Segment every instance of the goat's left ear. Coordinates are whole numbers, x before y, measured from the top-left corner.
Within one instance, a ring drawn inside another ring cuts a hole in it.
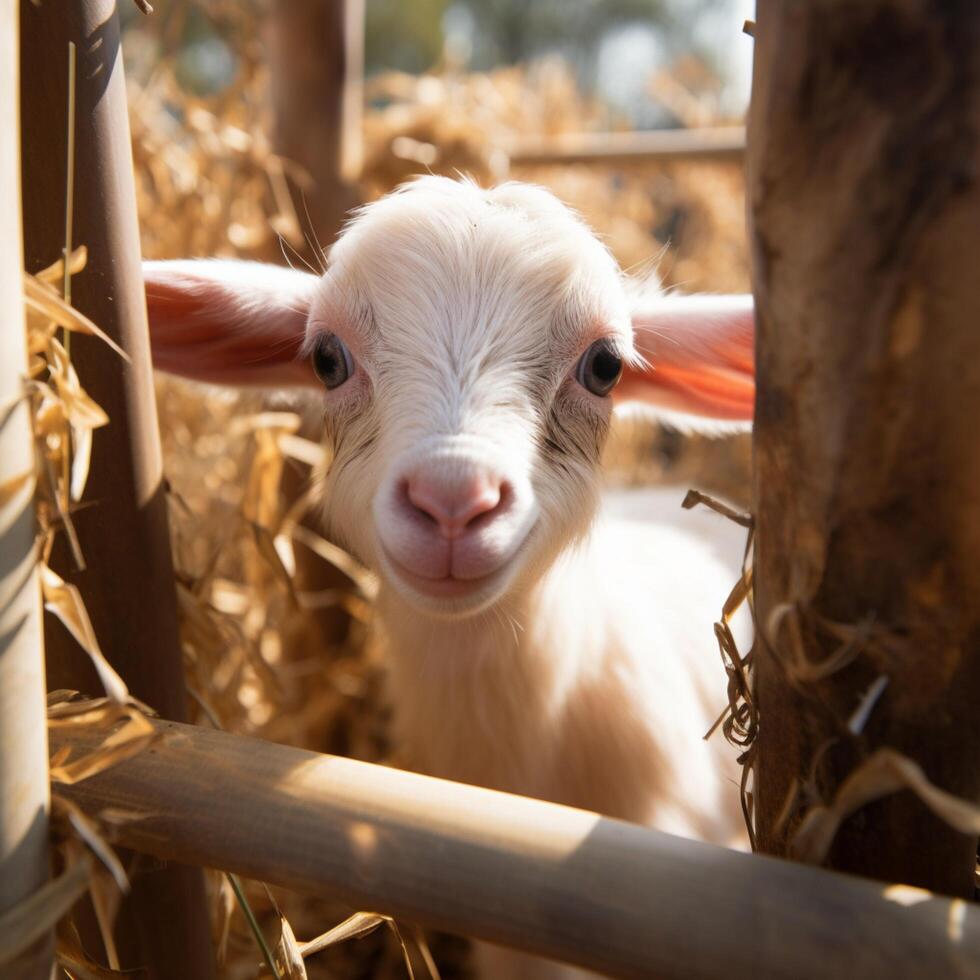
[[[144,262],[143,267],[153,363],[155,368],[203,382],[237,386],[320,386],[308,361],[297,359],[304,340],[311,297],[319,278],[286,268],[252,262],[208,260],[192,261]]]
[[[613,395],[617,403],[635,402],[690,417],[729,422],[751,421],[754,410],[754,309],[751,295],[723,296],[696,295],[692,296],[661,296],[648,299],[633,312],[634,346],[645,363],[627,367]]]

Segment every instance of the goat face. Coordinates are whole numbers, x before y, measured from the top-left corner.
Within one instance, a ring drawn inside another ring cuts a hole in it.
[[[597,508],[599,460],[611,414],[610,392],[633,348],[630,316],[618,266],[590,231],[548,191],[511,183],[486,192],[470,183],[429,176],[362,210],[333,248],[329,269],[311,298],[304,345],[324,386],[324,413],[332,463],[323,477],[324,516],[331,535],[349,547],[410,604],[439,616],[468,616],[488,608],[510,592],[528,587],[567,545],[585,532]]]
[[[664,297],[657,289],[631,289],[608,252],[575,216],[547,191],[515,183],[484,191],[470,182],[426,176],[366,208],[353,220],[331,252],[329,268],[322,277],[254,263],[207,261],[150,262],[143,265],[155,366],[200,380],[238,385],[315,386],[333,459],[318,479],[328,531],[372,567],[411,605],[443,617],[470,616],[532,585],[561,551],[583,536],[596,510],[599,483],[597,469],[611,414],[611,392],[625,363],[625,377],[614,393],[695,425],[710,419],[729,423],[750,420],[754,403],[752,297]]]

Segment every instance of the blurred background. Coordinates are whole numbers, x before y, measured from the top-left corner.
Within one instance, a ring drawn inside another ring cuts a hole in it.
[[[277,234],[302,251],[306,209],[323,244],[329,244],[348,205],[370,200],[416,172],[465,172],[481,180],[528,179],[548,184],[587,215],[627,267],[647,262],[667,246],[660,274],[691,289],[730,290],[745,286],[732,262],[688,262],[714,182],[738,180],[739,165],[694,170],[706,186],[699,197],[678,168],[649,159],[556,168],[536,164],[533,151],[551,139],[629,131],[697,129],[740,124],[747,104],[752,40],[741,32],[751,0],[419,0],[411,4],[388,0],[213,0],[197,3],[184,0],[146,18],[127,5],[126,67],[133,90],[133,126],[141,177],[157,205],[182,205],[144,221],[147,255],[207,254],[278,254]],[[294,213],[281,184],[298,185],[306,204]],[[734,243],[714,235],[698,248],[741,247],[741,234]],[[740,201],[732,199],[732,222],[741,222]]]
[[[148,17],[126,4],[124,42],[144,257],[226,256],[304,266],[334,239],[348,209],[381,196],[415,173],[468,174],[484,184],[514,178],[541,183],[582,213],[627,271],[684,291],[741,292],[749,290],[739,129],[747,106],[753,42],[741,29],[753,12],[749,0],[218,0],[171,0]],[[303,517],[305,488],[321,454],[316,428],[289,404],[269,404],[256,395],[216,391],[160,376],[157,392],[171,506],[187,679],[201,724],[377,762],[398,764],[388,736],[383,660],[370,641],[372,579]],[[682,482],[742,504],[749,498],[749,443],[745,435],[710,440],[635,421],[617,426],[606,454],[611,483]],[[332,947],[306,962],[310,977],[399,978],[407,975],[400,944],[386,929]],[[209,882],[224,977],[255,977],[259,954],[223,878]],[[275,896],[299,939],[323,933],[353,910],[276,891]],[[444,978],[469,976],[466,942],[437,935],[428,939]],[[268,893],[253,883],[249,897],[264,923],[275,919]]]
[[[649,89],[651,74],[680,65],[695,71],[723,114],[738,119],[748,100],[751,48],[737,40],[741,25],[752,15],[753,0],[495,0],[423,0],[410,4],[393,0],[368,0],[362,5],[364,21],[364,71],[369,77],[391,70],[421,75],[448,63],[466,71],[486,72],[504,65],[531,65],[544,59],[559,58],[570,68],[583,92],[595,96],[638,128],[684,125],[688,123]],[[156,16],[178,20],[177,41],[181,82],[199,94],[214,93],[231,84],[242,62],[226,27],[242,13],[257,18],[268,14],[273,5],[244,0],[232,14],[227,4],[213,3],[181,11],[181,4],[169,5]],[[164,53],[154,39],[160,36],[130,10],[126,15],[132,35],[138,34],[158,55]]]

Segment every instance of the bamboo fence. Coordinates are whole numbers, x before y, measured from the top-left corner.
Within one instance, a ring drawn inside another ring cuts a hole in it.
[[[976,976],[980,942],[980,911],[966,903],[903,887],[889,887],[765,857],[741,854],[565,807],[244,737],[166,722],[154,722],[159,738],[150,750],[70,788],[70,798],[93,817],[104,811],[128,814],[117,830],[121,843],[156,857],[216,867],[293,889],[332,894],[355,907],[513,947],[625,978],[673,980],[847,977],[853,980]],[[53,750],[69,747],[80,756],[97,748],[102,735],[68,734],[54,739]]]
[[[27,360],[21,231],[18,89],[18,9],[16,0],[5,0],[0,7],[0,163],[0,869],[0,916],[19,905],[44,885],[48,878],[48,821],[49,799],[45,713],[45,676],[33,500],[35,466],[29,401],[26,396]],[[4,971],[8,980],[26,980],[47,975],[51,967],[51,942],[45,938]]]

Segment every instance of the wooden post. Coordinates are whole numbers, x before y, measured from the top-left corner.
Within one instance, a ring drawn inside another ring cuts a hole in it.
[[[0,7],[0,916],[30,896],[48,880],[48,812],[49,806],[44,665],[39,584],[36,572],[33,435],[24,387],[28,364],[23,301],[23,256],[21,241],[18,76],[18,8],[16,0],[4,0]],[[17,962],[5,965],[3,974],[11,980],[44,980],[52,968],[51,942],[48,936]]]
[[[275,0],[269,16],[271,76],[274,117],[273,145],[276,153],[297,165],[311,178],[307,186],[294,180],[295,172],[287,169],[287,181],[300,232],[308,240],[290,243],[315,270],[322,267],[323,256],[314,254],[313,244],[328,248],[335,240],[349,211],[361,202],[357,185],[362,165],[362,123],[365,0]],[[314,594],[348,587],[344,575],[300,544],[295,548],[295,585],[298,593]],[[320,646],[342,644],[349,628],[349,616],[337,607],[309,611],[305,619],[316,629]],[[289,465],[283,472],[282,495],[289,504],[298,499],[308,487],[307,474]],[[287,650],[299,645],[296,656],[307,656],[310,637],[286,637]],[[318,441],[319,425],[304,419],[301,435]],[[305,516],[302,522],[318,533],[323,533],[313,516]],[[277,244],[272,258],[279,260],[281,254]]]
[[[599,166],[642,165],[652,162],[703,161],[741,162],[744,156],[745,136],[743,127],[720,127],[634,132],[572,133],[546,137],[535,136],[520,138],[506,148],[511,167],[591,164]]]
[[[359,202],[354,184],[360,173],[362,157],[362,135],[364,0],[277,0],[270,13],[272,95],[274,106],[274,150],[280,155],[304,169],[312,181],[308,188],[292,185],[297,213],[305,227],[307,206],[313,228],[305,230],[318,236],[323,247],[328,247],[338,233],[347,211]]]
[[[110,417],[110,426],[95,433],[90,480],[75,521],[87,569],[79,572],[66,554],[58,556],[60,572],[80,589],[104,653],[136,695],[168,718],[185,718],[185,697],[177,630],[176,605],[142,281],[134,185],[118,15],[114,0],[79,0],[68,5],[21,1],[22,58],[23,190],[26,262],[30,272],[46,266],[61,255],[65,225],[67,64],[69,40],[78,45],[74,243],[88,246],[88,266],[73,282],[73,302],[128,351],[128,365],[103,344],[86,337],[72,338],[72,359],[85,386]],[[131,965],[149,965],[153,977],[205,978],[211,975],[210,935],[201,874],[196,870],[164,865],[136,878],[128,908],[137,925],[123,930],[122,943],[135,939],[137,948],[120,951]],[[52,623],[48,640],[49,684],[95,692],[99,687],[84,655],[60,625]]]
[[[980,798],[980,560],[980,332],[976,324],[980,301],[980,6],[971,0],[929,3],[924,0],[813,0],[807,4],[759,0],[747,163],[758,329],[755,481],[756,702],[759,714],[755,793],[759,844],[771,854],[796,853],[816,802],[833,800],[847,776],[873,800],[844,822],[826,859],[832,867],[972,897],[977,836],[958,832],[932,814],[912,793],[879,784],[865,763],[877,748],[891,747],[918,763],[933,784],[971,802]]]
[[[936,897],[914,888],[886,888],[853,878],[684,839],[571,808],[206,729],[155,722],[160,736],[152,749],[65,790],[75,802],[92,815],[107,807],[132,816],[117,829],[126,844],[160,857],[199,862],[286,887],[326,895],[348,904],[583,966],[609,976],[665,980],[756,980],[760,977],[802,980],[942,977],[946,980],[975,977],[980,948],[980,911],[970,903]],[[81,753],[95,747],[92,733],[63,730],[53,736],[53,751],[70,745]]]

